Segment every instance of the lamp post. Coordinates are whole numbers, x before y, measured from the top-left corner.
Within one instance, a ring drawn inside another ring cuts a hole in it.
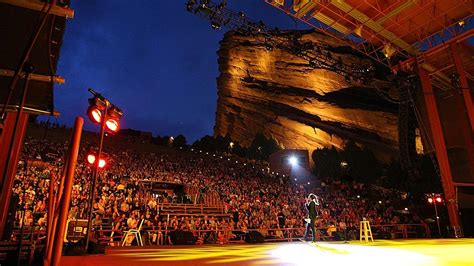
[[[433,204],[435,212],[437,225],[439,235],[441,238],[441,233],[440,224],[437,207],[437,204],[442,202],[442,199],[440,195],[438,194],[432,193],[427,195],[428,197],[428,199],[427,199],[430,204]]]
[[[87,253],[90,240],[90,234],[92,226],[93,204],[95,196],[95,188],[97,181],[101,158],[102,151],[105,132],[106,130],[114,133],[119,131],[119,120],[122,115],[122,111],[110,103],[110,101],[105,98],[99,93],[89,88],[88,90],[94,97],[89,100],[90,106],[88,110],[88,115],[92,122],[100,124],[99,145],[97,155],[93,163],[92,183],[91,185],[89,201],[89,211],[86,235],[86,240],[85,249]]]

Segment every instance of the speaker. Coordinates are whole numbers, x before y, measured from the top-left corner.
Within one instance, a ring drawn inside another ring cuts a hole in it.
[[[170,233],[170,238],[173,244],[176,245],[194,245],[196,241],[196,237],[191,233],[193,232],[177,230]]]
[[[88,254],[105,254],[105,246],[100,245],[97,239],[92,238],[89,240],[89,244],[87,252],[84,250],[85,246],[85,237],[84,237],[75,242],[71,242],[65,243],[64,249],[64,253],[66,256],[83,255],[87,253]]]
[[[86,252],[84,249],[85,245],[85,238],[81,238],[76,242],[71,242],[65,243],[63,248],[64,252],[64,255],[69,256],[79,255],[83,255],[87,253]]]
[[[246,232],[245,238],[245,242],[250,243],[263,243],[264,241],[264,237],[260,232],[256,231],[251,231],[247,233]]]

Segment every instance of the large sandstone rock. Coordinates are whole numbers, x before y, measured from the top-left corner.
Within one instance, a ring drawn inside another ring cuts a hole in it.
[[[328,70],[314,69],[309,66],[308,62],[277,48],[269,52],[265,47],[265,38],[257,35],[245,36],[229,31],[221,42],[218,53],[220,75],[217,80],[218,92],[218,101],[214,134],[223,136],[227,135],[245,145],[249,145],[257,132],[261,132],[268,137],[272,137],[284,148],[305,148],[311,152],[317,148],[333,146],[341,149],[346,141],[351,140],[368,147],[385,158],[396,155],[398,147],[397,105],[386,100],[387,97],[397,98],[397,90],[390,83],[377,80],[369,86],[358,84],[349,84],[342,76]],[[309,41],[331,45],[327,48],[334,57],[341,56],[344,62],[353,63],[367,63],[367,60],[353,54],[343,47],[339,47],[334,39],[317,32],[304,32],[299,38],[300,43]]]

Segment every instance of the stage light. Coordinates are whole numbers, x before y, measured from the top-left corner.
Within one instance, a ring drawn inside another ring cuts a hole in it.
[[[395,54],[396,50],[396,48],[395,48],[390,44],[392,43],[386,43],[383,48],[382,51],[385,56],[385,57],[389,58],[393,56]]]
[[[360,197],[360,195],[357,195],[358,200]]]
[[[99,162],[99,166],[98,164],[99,168],[104,168],[106,164],[106,161],[104,159],[100,159]]]
[[[289,159],[289,163],[293,166],[297,165],[298,161],[296,157],[295,156],[291,156]]]
[[[87,155],[87,162],[90,164],[94,164],[95,160],[96,159],[94,154],[91,154]]]
[[[362,32],[363,26],[362,24],[358,26],[354,29],[354,33],[360,37],[362,37]]]
[[[310,182],[306,183],[309,185],[310,185]]]
[[[442,198],[440,197],[436,197],[436,202],[441,203],[442,202]]]
[[[271,51],[273,50],[273,45],[269,43],[265,43],[265,45],[264,45],[266,49],[266,50]]]
[[[100,124],[102,120],[102,114],[100,109],[96,106],[90,106],[87,111],[87,114],[90,119],[93,123]]]
[[[408,211],[408,208],[404,208],[405,211]]]
[[[379,204],[382,204],[382,201],[378,201]]]
[[[90,164],[94,164],[96,160],[96,155],[91,153],[87,155],[87,162]],[[102,157],[99,161],[99,168],[104,168],[106,164],[106,163],[105,159],[102,159]]]
[[[212,24],[211,25],[212,29],[216,30],[220,30],[221,28],[221,27],[220,23],[219,23],[215,21],[214,21],[210,23]]]
[[[432,198],[428,198],[428,201],[430,204],[433,203],[433,199]]]
[[[106,122],[106,127],[110,132],[114,133],[118,132],[120,127],[119,126],[119,122],[114,118],[108,118]]]

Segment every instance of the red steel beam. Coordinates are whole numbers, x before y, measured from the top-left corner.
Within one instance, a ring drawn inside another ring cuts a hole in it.
[[[455,190],[453,182],[451,167],[450,166],[442,127],[434,93],[428,73],[420,66],[418,66],[418,71],[423,91],[423,95],[426,106],[431,131],[441,175],[441,179],[444,192],[446,199],[446,204],[448,211],[449,218],[451,226],[460,226],[460,221],[457,208],[457,202]]]
[[[431,56],[445,49],[452,43],[457,43],[469,38],[474,35],[474,28],[471,29],[449,40],[431,48],[419,55],[420,56],[422,55],[426,57]],[[409,65],[415,62],[417,58],[413,57],[400,63],[402,65]]]
[[[469,88],[468,82],[466,76],[458,49],[457,43],[450,43],[451,51],[453,59],[454,64],[460,80],[460,87],[461,87],[465,105],[468,114],[471,131],[474,131],[474,109],[473,102]]]
[[[28,119],[28,113],[22,112],[19,117],[18,124],[16,131],[15,138],[12,140],[12,135],[15,131],[14,126],[17,113],[8,113],[5,120],[0,140],[0,177],[1,181],[0,210],[0,239],[3,239],[4,230],[8,213],[12,192],[12,188],[23,142],[27,127]],[[13,141],[10,158],[8,157],[11,141]],[[3,173],[6,173],[4,177]]]
[[[52,237],[53,242],[52,247],[53,248],[52,252],[51,265],[59,265],[62,253],[64,237],[71,197],[75,170],[80,144],[83,125],[84,121],[82,117],[76,117],[73,133],[69,147],[68,154],[67,165],[64,166],[66,173],[63,186],[63,194],[60,200],[59,216],[55,230]],[[87,232],[88,235],[91,232]]]

